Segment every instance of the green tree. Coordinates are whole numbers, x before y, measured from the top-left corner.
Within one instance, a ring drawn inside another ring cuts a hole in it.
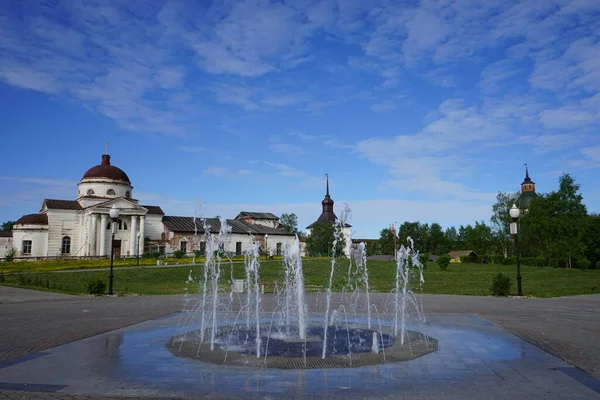
[[[379,254],[388,255],[394,255],[394,234],[390,228],[386,228],[381,230],[380,235],[378,242],[378,248]]]
[[[585,252],[585,256],[590,262],[593,267],[596,263],[600,262],[600,240],[597,238],[600,238],[600,214],[594,213],[588,216],[586,226],[584,238]]]
[[[11,231],[15,223],[15,221],[10,221],[10,220],[5,222],[0,225],[0,231]]]
[[[432,223],[430,227],[429,226],[427,252],[432,253],[438,255],[449,251],[446,251],[447,246],[447,242],[446,237],[442,228],[438,223]]]
[[[539,255],[545,258],[549,264],[551,259],[558,259],[561,266],[571,267],[575,261],[584,259],[586,248],[584,241],[588,218],[586,206],[582,203],[583,197],[578,191],[580,187],[569,174],[563,174],[559,179],[559,190],[533,199],[529,210],[521,220],[519,238],[523,244],[521,248],[524,255],[534,256]]]
[[[517,200],[519,196],[518,192],[507,193],[499,192],[496,198],[496,202],[492,207],[492,215],[490,219],[492,231],[492,238],[493,244],[492,249],[492,253],[500,253],[506,258],[512,248],[512,244],[510,236],[510,224],[512,220],[509,215],[508,211]]]
[[[408,237],[412,238],[414,244],[414,248],[422,253],[426,245],[426,239],[428,228],[426,224],[424,225],[420,224],[418,221],[412,222],[405,221],[399,228],[398,231],[398,243],[406,243]]]
[[[297,217],[295,213],[283,213],[280,218],[279,222],[282,227],[285,231],[290,233],[295,234],[299,233],[298,228]]]
[[[456,250],[460,248],[460,240],[458,232],[456,228],[454,227],[450,227],[448,228],[447,228],[444,234],[445,237],[446,247],[443,252],[443,253],[447,253],[453,250]]]
[[[335,248],[336,257],[343,256],[346,243],[342,233],[342,229],[339,225],[335,225],[320,222],[313,224],[310,235],[306,239],[306,249],[309,256],[331,256],[333,244],[336,234],[338,238]]]
[[[479,254],[488,254],[491,248],[492,244],[492,229],[488,226],[483,222],[476,222],[474,226],[468,225],[465,229],[465,245],[466,249],[473,250]]]

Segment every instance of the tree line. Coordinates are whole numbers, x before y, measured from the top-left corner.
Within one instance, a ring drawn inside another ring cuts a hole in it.
[[[559,179],[559,186],[557,190],[541,194],[531,200],[528,211],[523,210],[518,222],[518,227],[521,255],[525,264],[542,266],[593,268],[600,268],[600,215],[596,213],[588,213],[583,201],[583,197],[579,192],[580,187],[569,174],[563,174]],[[394,254],[394,235],[398,247],[410,236],[421,253],[441,255],[454,250],[474,250],[481,257],[494,262],[515,263],[514,237],[510,233],[510,224],[512,220],[508,212],[511,206],[517,202],[520,193],[507,193],[499,192],[492,208],[492,215],[489,222],[481,221],[471,225],[443,228],[437,223],[404,222],[398,229],[396,234],[389,228],[381,230],[379,239],[375,242],[369,243],[367,247],[369,254]]]

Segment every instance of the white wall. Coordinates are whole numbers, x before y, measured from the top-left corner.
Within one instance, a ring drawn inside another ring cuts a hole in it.
[[[144,236],[148,237],[152,240],[159,240],[162,238],[162,234],[164,230],[162,222],[162,215],[151,214],[147,214],[145,218]]]
[[[6,254],[10,249],[14,247],[13,244],[13,238],[11,237],[0,237],[0,258],[4,258]]]
[[[88,190],[93,190],[94,192],[93,196],[104,197],[106,200],[116,198],[128,198],[127,193],[129,191],[130,197],[133,197],[132,185],[126,183],[105,178],[84,178],[78,185],[78,197],[82,197],[87,195]],[[108,195],[107,191],[112,188],[115,191],[115,195]]]
[[[19,225],[18,228],[13,228],[13,245],[17,250],[16,257],[43,257],[47,255],[48,230],[40,225]],[[28,240],[32,241],[31,254],[21,254],[23,240]]]
[[[48,216],[48,231],[47,256],[83,256],[87,255],[86,250],[87,250],[85,240],[86,240],[85,229],[87,227],[83,212],[74,210],[60,210],[50,209],[45,212]],[[65,236],[71,237],[71,245],[69,254],[62,254],[62,241]]]

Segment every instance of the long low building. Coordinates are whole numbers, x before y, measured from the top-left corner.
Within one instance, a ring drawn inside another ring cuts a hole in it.
[[[113,224],[111,214],[118,210],[118,216],[115,221],[114,253],[116,257],[133,257],[147,253],[159,252],[169,254],[176,250],[192,253],[197,250],[202,252],[206,247],[203,222],[200,218],[172,216],[166,216],[159,205],[140,205],[133,197],[133,187],[127,173],[110,163],[110,155],[103,153],[100,164],[89,169],[78,182],[77,200],[44,199],[39,213],[25,215],[16,221],[11,234],[3,234],[0,246],[0,258],[4,258],[7,252],[14,247],[17,258],[72,257],[102,257],[110,255]],[[261,242],[261,249],[276,254],[281,253],[286,243],[291,243],[295,236],[283,230],[279,223],[279,217],[271,213],[242,211],[233,219],[222,220],[214,218],[206,218],[206,226],[211,234],[218,234],[224,220],[232,229],[224,248],[228,252],[241,254],[254,242]]]

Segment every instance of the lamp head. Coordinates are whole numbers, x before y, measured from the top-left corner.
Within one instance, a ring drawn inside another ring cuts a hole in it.
[[[138,239],[141,237],[141,232],[138,231],[136,235]]]
[[[114,220],[118,219],[118,218],[120,214],[120,210],[115,206],[117,205],[113,205],[109,211],[109,213],[110,217]]]
[[[516,204],[513,204],[509,211],[509,214],[513,220],[514,220],[518,219],[520,215],[520,211]]]

